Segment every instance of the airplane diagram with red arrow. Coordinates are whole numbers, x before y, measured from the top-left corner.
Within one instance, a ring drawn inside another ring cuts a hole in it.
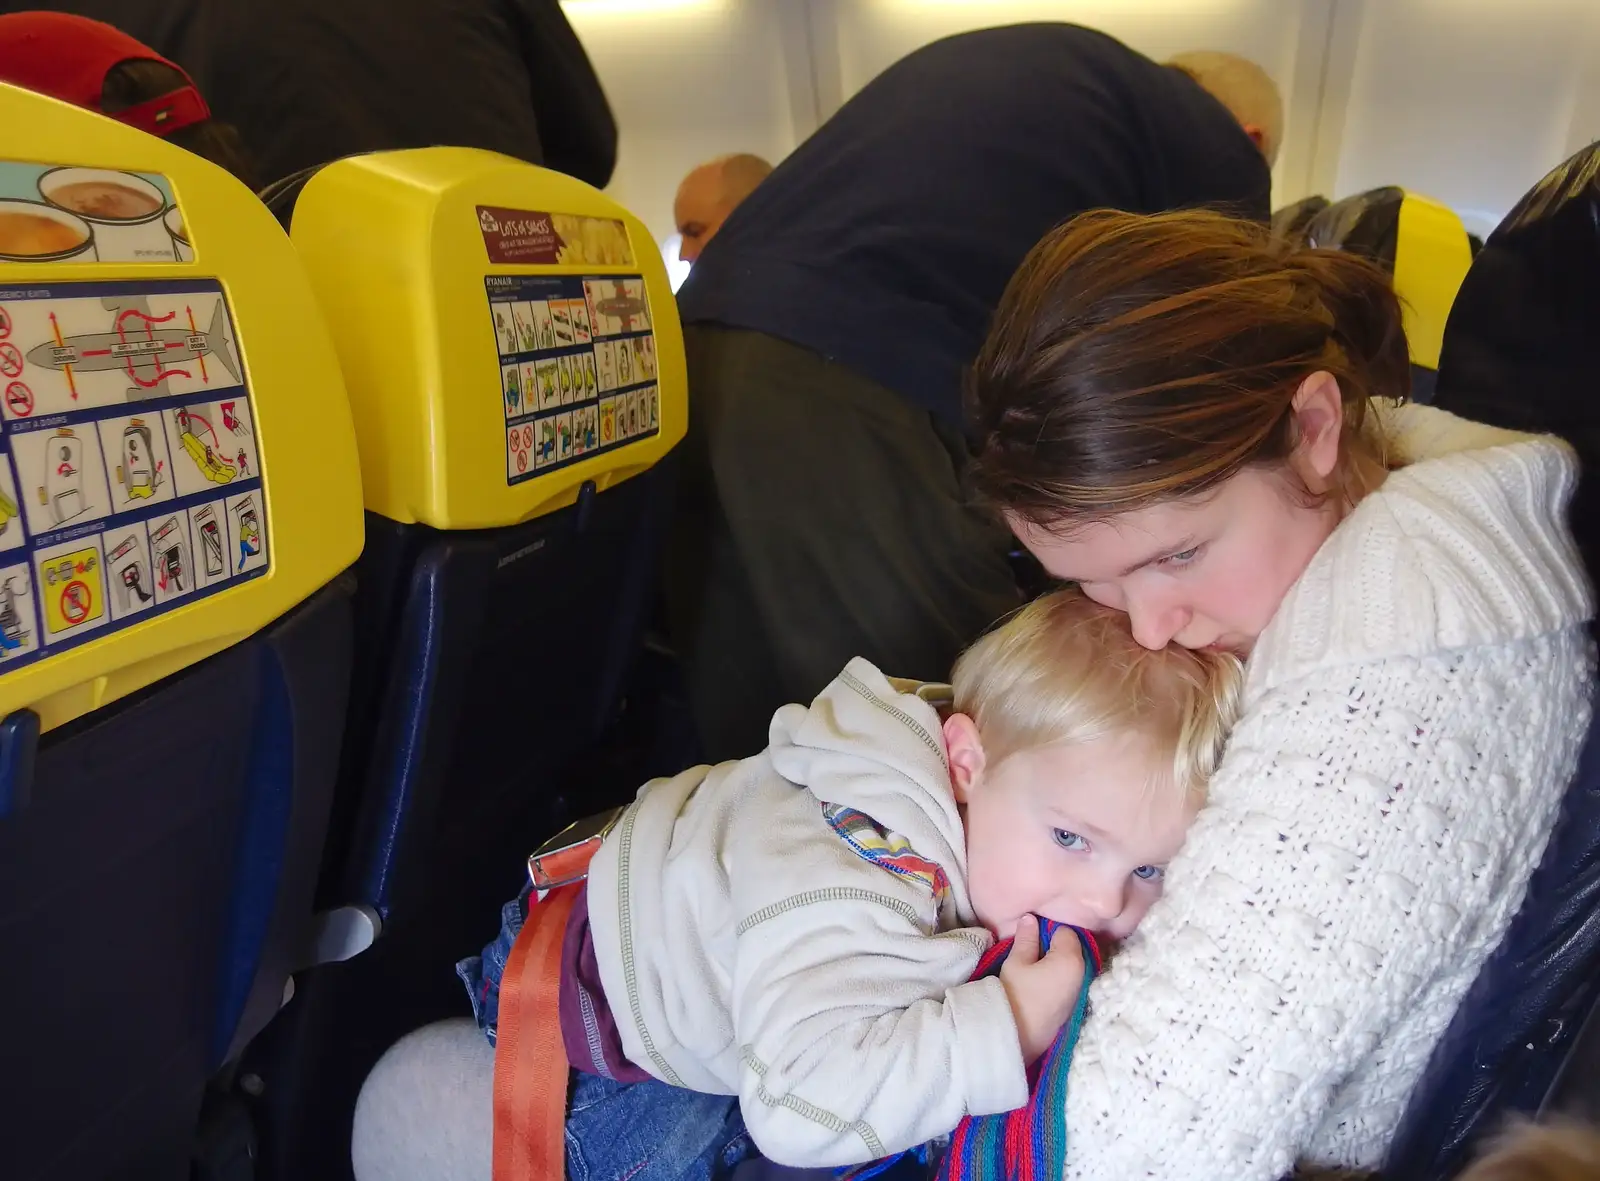
[[[135,285],[120,285],[131,289],[111,295],[2,301],[0,305],[11,331],[0,347],[0,390],[19,385],[0,402],[0,410],[8,420],[39,418],[61,412],[238,386],[244,380],[236,340],[226,304],[219,291],[145,293]]]

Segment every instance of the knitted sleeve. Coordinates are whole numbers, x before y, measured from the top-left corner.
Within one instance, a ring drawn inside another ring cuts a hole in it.
[[[1091,992],[1091,1011],[1070,1073],[1068,1181],[1276,1181],[1310,1145],[1344,1144],[1350,1157],[1381,1151],[1415,1078],[1469,983],[1514,913],[1549,831],[1587,722],[1587,648],[1573,628],[1534,639],[1351,665],[1281,684],[1249,703],[1184,851],[1169,869],[1166,895]]]

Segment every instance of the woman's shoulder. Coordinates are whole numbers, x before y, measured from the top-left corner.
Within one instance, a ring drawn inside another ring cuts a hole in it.
[[[1395,449],[1406,463],[1355,508],[1317,554],[1258,643],[1252,662],[1252,681],[1281,682],[1338,664],[1427,655],[1482,645],[1509,644],[1584,624],[1594,614],[1593,595],[1565,517],[1579,471],[1575,454],[1561,439],[1502,431],[1424,408],[1411,408]]]

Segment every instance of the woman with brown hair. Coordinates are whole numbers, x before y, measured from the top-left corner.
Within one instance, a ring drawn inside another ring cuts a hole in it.
[[[1050,233],[1031,253],[1008,288],[970,387],[977,486],[1049,572],[1127,614],[1142,644],[1231,649],[1248,660],[1244,713],[1183,854],[1169,867],[1166,895],[1097,985],[1068,1086],[1069,1178],[1273,1181],[1298,1160],[1347,1167],[1376,1167],[1413,1084],[1463,994],[1517,909],[1573,771],[1590,712],[1592,596],[1564,517],[1578,465],[1564,442],[1494,429],[1403,402],[1410,380],[1400,308],[1384,273],[1355,257],[1273,241],[1265,228],[1199,212],[1147,216],[1096,211]]]

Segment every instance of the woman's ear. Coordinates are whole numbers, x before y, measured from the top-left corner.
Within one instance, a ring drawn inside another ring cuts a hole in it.
[[[1295,448],[1291,458],[1302,480],[1313,493],[1321,493],[1330,489],[1339,464],[1344,412],[1341,392],[1337,379],[1328,371],[1317,371],[1303,380],[1293,397],[1292,410],[1295,417],[1296,437]]]
[[[985,766],[985,754],[976,725],[968,715],[953,712],[944,721],[942,729],[950,764],[953,790],[958,803],[966,804],[971,793],[981,779]]]

